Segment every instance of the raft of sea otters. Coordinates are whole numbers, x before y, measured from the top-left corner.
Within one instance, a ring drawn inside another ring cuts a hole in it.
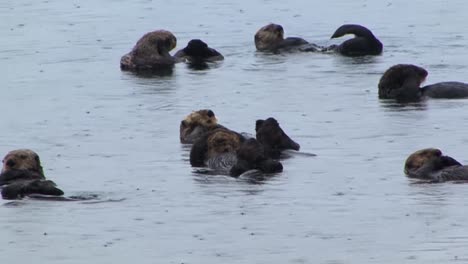
[[[180,124],[180,142],[186,144],[192,144],[190,152],[190,164],[195,167],[207,167],[216,173],[238,177],[243,174],[253,171],[263,174],[268,174],[282,172],[283,168],[280,160],[284,151],[289,149],[297,151],[301,147],[284,132],[275,118],[255,121],[255,137],[233,131],[219,124],[213,111],[208,109],[202,109],[189,114]],[[130,52],[121,57],[120,66],[122,70],[137,72],[156,72],[172,69],[176,62],[184,62],[193,65],[203,65],[223,60],[225,56],[199,39],[190,40],[185,48],[179,50],[172,56],[169,52],[176,47],[176,37],[170,32],[163,29],[144,34]],[[284,37],[284,28],[280,25],[271,23],[259,29],[254,36],[255,48],[261,52],[277,53],[292,52],[311,52],[334,53],[346,56],[378,55],[382,53],[383,45],[370,30],[361,25],[349,24],[343,25],[334,32],[331,38],[337,38],[349,34],[356,36],[338,45],[325,47],[314,44],[298,37]],[[429,73],[419,65],[399,64],[391,67],[383,74],[378,84],[378,95],[380,99],[391,99],[401,103],[416,102],[430,98],[468,98],[468,84],[450,81],[437,83],[420,87]],[[19,149],[8,152],[3,161],[3,166],[0,176],[1,195],[5,199],[20,199],[26,196],[53,197],[61,197],[65,193],[58,188],[54,182],[46,179],[37,153],[28,149]],[[442,155],[441,149],[427,148],[411,153],[404,164],[404,173],[409,177],[429,182],[468,181],[468,168],[449,156]]]

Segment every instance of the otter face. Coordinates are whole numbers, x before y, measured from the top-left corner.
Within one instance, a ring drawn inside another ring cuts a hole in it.
[[[300,150],[300,145],[294,141],[282,130],[275,118],[269,118],[265,120],[256,120],[256,137],[258,141],[262,144],[268,149],[281,151],[287,149]]]
[[[282,26],[277,24],[271,23],[259,29],[255,35],[254,39],[257,50],[262,51],[271,51],[275,49],[284,39],[284,31]]]
[[[208,158],[216,156],[223,153],[229,153],[233,152],[234,153],[240,148],[241,144],[241,139],[239,135],[235,132],[224,129],[215,130],[208,138],[207,141],[208,151],[208,155],[207,153]]]
[[[43,170],[40,161],[39,157],[34,151],[27,149],[20,149],[11,151],[5,156],[3,160],[3,164],[2,173],[13,170],[25,170],[40,173],[43,177]]]
[[[427,162],[434,159],[434,158],[438,158],[442,156],[442,154],[441,150],[434,148],[429,148],[425,149],[419,150],[411,154],[406,160],[404,170],[405,174],[408,175],[410,171],[415,171],[420,168]]]
[[[379,91],[379,97],[383,99],[389,98],[391,100],[394,96],[391,94],[396,90],[402,88],[406,84],[411,83],[415,88],[419,89],[420,85],[424,82],[428,74],[426,70],[421,67],[409,64],[399,64],[391,67],[384,73],[380,80],[378,85]]]
[[[217,127],[217,120],[213,111],[208,109],[203,109],[191,113],[181,122],[180,127],[180,137],[181,143],[192,143],[202,136],[206,132]]]

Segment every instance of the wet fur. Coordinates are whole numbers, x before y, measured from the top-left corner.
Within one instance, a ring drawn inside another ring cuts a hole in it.
[[[382,43],[376,38],[370,30],[363,26],[354,24],[346,24],[339,27],[334,33],[331,38],[338,38],[348,34],[352,34],[356,36],[351,39],[345,41],[339,45],[335,47],[333,47],[336,51],[345,56],[357,56],[374,55],[378,55],[382,53],[383,47]]]
[[[283,150],[290,149],[296,150],[296,151],[300,149],[300,145],[291,139],[282,129],[276,119],[271,117],[265,120],[260,119],[256,121],[256,138],[260,144],[262,144],[264,148],[266,156],[273,158],[279,158]]]
[[[200,109],[202,110],[195,111],[188,115],[181,121],[180,128],[180,139],[181,143],[194,143],[198,139],[204,134],[209,131],[218,128],[222,128],[222,126],[218,124],[217,119],[213,111],[209,109]]]
[[[132,51],[122,56],[120,66],[122,70],[137,71],[166,70],[173,67],[176,61],[168,52],[174,48],[175,48],[177,41],[175,37],[171,32],[163,30],[159,30],[147,33],[138,40]]]
[[[30,194],[59,195],[63,195],[63,191],[57,188],[54,182],[45,179],[45,178],[39,157],[34,151],[27,149],[20,149],[9,152],[3,159],[3,167],[0,176],[0,185],[3,186],[2,191],[2,197],[5,199],[18,199]]]
[[[206,160],[213,158],[217,156],[226,153],[236,153],[244,139],[241,135],[233,131],[223,128],[218,128],[205,134],[193,144],[190,153],[190,162],[192,166],[197,167],[201,167],[206,166]]]
[[[307,41],[301,38],[295,37],[284,38],[284,31],[282,26],[277,24],[270,23],[257,31],[254,37],[255,44],[257,51],[266,51],[275,52],[279,50],[289,49],[303,45],[309,44]]]
[[[468,84],[460,82],[441,82],[421,87],[420,87],[428,75],[427,71],[421,67],[409,64],[399,64],[391,67],[382,75],[378,85],[380,99],[395,99],[400,102],[416,102],[425,99],[426,97],[451,99],[466,98],[468,97]]]
[[[190,64],[202,64],[208,62],[214,62],[223,60],[224,56],[216,50],[212,48],[208,47],[206,43],[201,40],[197,39],[193,39],[189,41],[186,47],[176,52],[174,56],[178,61],[182,61],[186,62]]]
[[[439,149],[429,148],[416,151],[407,158],[404,169],[405,174],[410,178],[415,178],[432,182],[459,181],[468,181],[468,166],[464,166],[456,160],[449,156],[442,155],[442,153]]]
[[[283,168],[282,164],[278,161],[274,160],[269,157],[265,155],[265,151],[262,145],[255,139],[252,138],[245,141],[237,151],[237,163],[232,167],[230,171],[230,175],[236,177],[247,171],[252,170],[258,170],[264,173],[273,173],[282,172]]]

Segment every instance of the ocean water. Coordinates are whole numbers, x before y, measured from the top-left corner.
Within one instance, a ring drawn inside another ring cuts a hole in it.
[[[468,39],[466,23],[467,4],[461,0],[447,1],[348,1],[342,0],[320,1],[154,1],[93,1],[21,0],[0,2],[0,71],[2,75],[0,103],[1,120],[0,156],[16,148],[31,148],[40,155],[47,176],[69,195],[92,195],[98,198],[86,201],[66,202],[36,200],[0,201],[0,258],[1,262],[72,263],[270,263],[468,263],[468,225],[465,212],[468,208],[468,186],[464,184],[415,184],[403,175],[403,163],[409,154],[421,148],[436,147],[463,163],[468,162],[465,146],[468,142],[468,100],[430,100],[424,103],[402,106],[377,99],[377,83],[383,72],[396,63],[412,63],[428,69],[427,84],[442,81],[468,81],[466,48]],[[284,172],[262,182],[253,183],[222,176],[210,176],[198,173],[190,165],[188,159],[189,147],[180,144],[178,134],[180,121],[193,110],[211,108],[222,124],[234,130],[253,133],[256,119],[275,117],[289,136],[301,145],[301,151],[315,156],[296,154],[283,161]],[[214,67],[199,72],[179,63],[171,76],[143,77],[120,71],[119,62],[143,34],[156,29],[170,30],[178,39],[177,51],[193,38],[202,39],[225,56],[225,61]],[[299,36],[321,45],[339,44],[344,38],[329,40],[335,29],[346,23],[362,24],[371,29],[384,45],[383,55],[374,57],[348,58],[333,54],[298,53],[273,55],[256,52],[252,37],[258,29],[271,22],[283,25],[286,36]]]

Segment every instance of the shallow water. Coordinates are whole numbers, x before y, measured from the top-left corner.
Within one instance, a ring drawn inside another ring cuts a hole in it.
[[[305,263],[463,263],[468,261],[468,223],[466,219],[468,188],[465,184],[414,184],[403,175],[403,162],[412,151],[428,147],[437,147],[464,163],[468,162],[464,146],[468,141],[466,130],[468,100],[433,100],[403,107],[377,99],[377,81],[387,68],[398,63],[415,63],[430,71],[426,83],[455,80],[467,82],[466,43],[468,33],[464,23],[468,6],[462,1],[352,1],[338,0],[315,3],[304,1],[163,1],[22,1],[0,2],[1,35],[0,50],[0,70],[3,74],[1,103],[2,127],[0,153],[24,147],[38,151],[48,177],[53,180],[69,195],[99,195],[95,202],[57,202],[28,199],[12,202],[4,200],[0,213],[0,258],[1,262],[96,263]],[[274,116],[290,136],[301,144],[301,151],[318,156],[296,155],[283,161],[284,172],[264,181],[253,183],[221,176],[210,176],[194,172],[188,161],[189,148],[178,143],[179,120],[192,111],[203,108],[213,109],[222,124],[236,130],[252,133],[256,119]],[[171,30],[178,38],[178,50],[192,38],[201,38],[225,55],[225,61],[216,68],[196,72],[181,64],[177,65],[172,76],[145,78],[119,71],[119,60],[144,33],[161,28]],[[341,43],[342,39],[328,40],[334,30],[343,23],[358,23],[368,26],[384,44],[383,56],[357,59],[325,54],[268,55],[255,52],[253,36],[257,29],[270,22],[282,23],[287,36],[300,36],[321,45]]]

